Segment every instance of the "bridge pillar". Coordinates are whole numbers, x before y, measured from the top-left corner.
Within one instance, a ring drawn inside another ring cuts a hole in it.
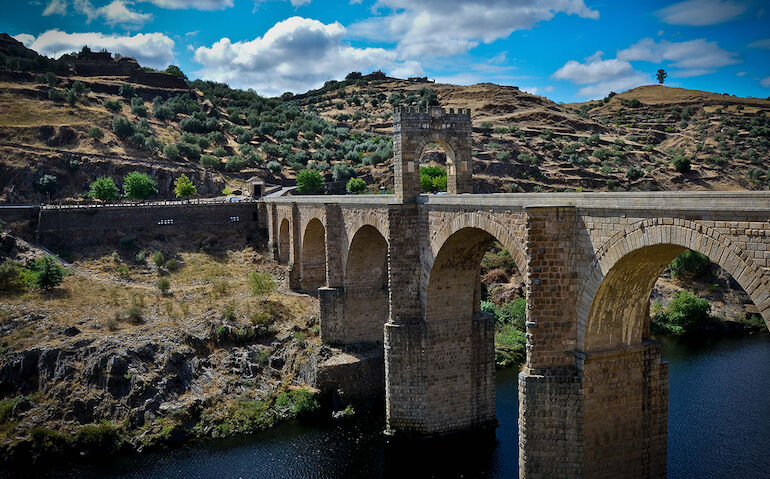
[[[576,310],[575,301],[577,277],[574,256],[574,232],[577,214],[574,207],[527,207],[527,276],[526,280],[527,296],[527,362],[519,376],[519,459],[520,477],[581,477],[583,452],[582,429],[582,381],[575,366]]]
[[[289,275],[289,289],[296,291],[302,291],[301,278],[301,229],[299,213],[299,209],[297,203],[292,203],[291,208],[291,221],[290,225],[291,231],[290,238],[290,250],[288,267]]]
[[[425,413],[425,391],[421,384],[424,375],[422,370],[423,360],[422,354],[426,328],[423,320],[420,294],[421,290],[419,213],[417,204],[396,204],[388,206],[388,249],[389,317],[384,329],[386,396],[386,428],[389,432],[413,430]]]
[[[345,234],[342,213],[340,204],[328,203],[325,205],[326,229],[326,262],[327,286],[318,289],[318,295],[320,306],[320,331],[321,341],[326,344],[339,344],[344,336],[345,326],[344,321],[345,299],[345,293],[343,285],[343,266],[342,256],[343,238]]]

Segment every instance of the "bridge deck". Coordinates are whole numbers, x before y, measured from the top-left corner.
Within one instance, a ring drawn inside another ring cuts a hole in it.
[[[614,193],[602,192],[580,193],[541,193],[430,195],[420,195],[417,199],[418,204],[433,206],[469,206],[511,208],[570,206],[581,208],[592,208],[630,210],[653,209],[716,211],[770,211],[770,192],[764,191],[718,192],[704,191],[702,192],[630,192]],[[352,205],[382,206],[396,202],[395,195],[297,195],[277,198],[263,198],[266,202],[282,204],[288,203],[307,204],[342,203]]]

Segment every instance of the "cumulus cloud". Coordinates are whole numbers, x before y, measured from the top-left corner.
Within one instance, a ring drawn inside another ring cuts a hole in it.
[[[54,29],[46,32],[36,37],[27,34],[17,35],[17,38],[23,36],[27,41],[34,38],[27,46],[43,55],[57,58],[63,54],[79,50],[86,45],[94,51],[105,49],[111,52],[134,58],[143,66],[149,66],[155,68],[164,68],[170,64],[174,63],[174,41],[166,35],[159,33],[139,33],[135,35],[108,35],[96,32],[80,33],[67,33]]]
[[[605,96],[611,91],[625,90],[650,82],[647,76],[635,70],[628,61],[616,59],[602,60],[603,53],[599,51],[587,58],[582,63],[571,59],[551,76],[556,79],[566,80],[579,85],[585,85],[578,92],[578,96],[593,98]]]
[[[419,59],[423,58],[449,56],[465,52],[481,43],[489,43],[508,36],[516,30],[529,29],[539,22],[551,20],[558,12],[593,19],[599,18],[599,12],[588,8],[582,0],[522,0],[514,2],[503,0],[379,0],[374,7],[376,11],[387,9],[388,15],[368,19],[351,26],[351,35],[398,42],[397,50],[401,58]]]
[[[663,22],[670,24],[692,26],[704,26],[722,23],[736,18],[747,10],[747,6],[743,3],[726,0],[687,0],[662,9],[656,12]]]
[[[223,38],[208,47],[200,47],[195,51],[194,59],[204,67],[198,73],[201,78],[224,82],[240,88],[253,88],[264,95],[278,95],[285,91],[299,92],[319,87],[326,81],[333,78],[341,79],[350,71],[368,71],[380,68],[393,75],[402,76],[425,75],[420,65],[417,61],[399,61],[395,51],[382,48],[355,48],[343,42],[347,30],[338,22],[326,24],[319,21],[295,16],[277,23],[262,36],[250,41],[233,42],[227,38]]]
[[[658,63],[665,61],[672,62],[672,67],[682,69],[677,73],[677,77],[694,76],[712,72],[721,67],[738,63],[737,54],[723,49],[714,42],[709,42],[704,39],[700,39],[682,42],[655,41],[649,38],[645,38],[628,48],[618,52],[617,59],[629,61],[644,61]]]

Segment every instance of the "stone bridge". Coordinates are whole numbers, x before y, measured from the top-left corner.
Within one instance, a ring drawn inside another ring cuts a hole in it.
[[[770,327],[770,192],[563,193],[470,195],[471,185],[469,111],[395,111],[395,195],[345,196],[293,196],[265,200],[270,247],[276,259],[288,265],[291,288],[318,295],[321,303],[321,339],[335,345],[380,341],[384,347],[387,429],[395,434],[430,435],[486,427],[495,424],[494,319],[480,310],[480,261],[495,240],[510,252],[527,283],[526,363],[519,376],[519,448],[521,477],[664,477],[666,469],[668,394],[668,369],[658,344],[650,339],[649,296],[658,277],[676,256],[687,248],[703,253],[724,269],[744,288]],[[449,195],[419,195],[419,160],[427,142],[438,142],[447,150]]]

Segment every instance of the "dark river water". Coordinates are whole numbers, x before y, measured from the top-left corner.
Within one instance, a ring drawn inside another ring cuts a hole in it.
[[[485,434],[405,444],[388,444],[382,435],[383,419],[372,419],[317,425],[285,424],[275,429],[246,438],[216,441],[180,449],[120,459],[106,466],[69,472],[79,477],[164,478],[333,478],[341,477],[396,478],[418,475],[424,477],[477,477],[518,478],[517,421],[517,371],[509,369],[497,373],[497,415],[500,425],[496,431]],[[770,338],[762,336],[749,338],[690,341],[663,340],[663,356],[670,364],[668,478],[770,478]]]

